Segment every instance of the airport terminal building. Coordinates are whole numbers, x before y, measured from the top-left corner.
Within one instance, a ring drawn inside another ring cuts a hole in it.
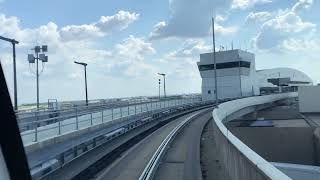
[[[216,52],[216,66],[218,99],[227,99],[256,95],[287,91],[297,91],[298,86],[311,85],[313,84],[312,79],[299,70],[288,68],[279,68],[260,70],[256,70],[255,63],[255,55],[249,52],[237,49],[233,50],[223,51]],[[200,54],[200,62],[197,63],[202,80],[202,98],[205,100],[215,100],[215,76],[213,58],[213,53]]]

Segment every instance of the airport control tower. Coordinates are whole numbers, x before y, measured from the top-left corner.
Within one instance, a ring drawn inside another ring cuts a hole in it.
[[[222,51],[216,52],[216,58],[217,66],[216,64],[217,74],[217,83],[218,99],[223,99],[236,98],[245,96],[258,95],[259,93],[259,88],[257,85],[256,71],[255,64],[255,58],[254,54],[243,50],[236,49],[234,50]],[[205,100],[215,100],[215,85],[213,53],[206,53],[204,54],[200,54],[200,62],[197,62],[200,73],[202,80],[202,98]]]

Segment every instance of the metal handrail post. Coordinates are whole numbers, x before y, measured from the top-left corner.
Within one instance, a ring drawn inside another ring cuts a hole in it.
[[[136,103],[135,106],[135,116],[137,114],[136,109]]]
[[[76,130],[80,129],[79,128],[78,115],[78,111],[77,107],[75,107],[76,115]]]
[[[61,118],[59,118],[58,125],[58,135],[61,135]]]
[[[113,121],[114,117],[114,109],[112,107],[111,116],[111,121]]]
[[[130,114],[129,104],[128,102],[127,115],[128,117]]]
[[[38,111],[36,111],[35,114],[36,118],[35,125],[35,142],[37,142],[38,138],[38,133],[37,129],[38,123]]]
[[[101,113],[102,121],[101,121],[103,124],[104,120],[104,110],[102,110]]]
[[[147,112],[149,111],[147,102],[146,104],[146,108]]]
[[[92,113],[90,113],[91,127],[93,124]]]

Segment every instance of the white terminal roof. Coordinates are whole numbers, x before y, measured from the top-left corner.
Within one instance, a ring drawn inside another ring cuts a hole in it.
[[[296,69],[290,68],[272,68],[274,69],[270,69],[258,70],[257,73],[258,79],[258,83],[260,87],[272,87],[276,86],[274,85],[269,82],[268,83],[268,79],[279,78],[290,78],[290,84],[299,86],[300,85],[308,85],[313,84],[313,82],[311,78],[304,73]]]

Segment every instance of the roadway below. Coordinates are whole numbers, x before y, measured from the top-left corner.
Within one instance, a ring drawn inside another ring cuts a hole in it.
[[[166,137],[176,126],[187,118],[195,114],[200,113],[197,111],[183,116],[172,121],[158,129],[134,146],[122,154],[121,157],[116,160],[110,165],[95,176],[94,179],[99,180],[119,180],[138,179],[151,158],[161,143]],[[201,178],[200,157],[200,139],[202,130],[207,121],[210,119],[211,114],[211,110],[206,113],[195,119],[188,125],[184,128],[182,134],[177,136],[177,141],[174,140],[172,147],[177,147],[176,150],[169,149],[168,154],[175,153],[180,155],[186,161],[190,162],[186,165],[187,169],[184,171],[182,171],[190,174],[185,176],[198,177],[195,179]],[[176,179],[177,176],[173,175],[164,179]],[[163,171],[167,168],[162,168],[161,165],[159,171]],[[197,171],[193,171],[194,166],[197,166]],[[192,137],[192,133],[196,133],[195,137]],[[184,129],[188,132],[184,135]],[[187,135],[186,139],[182,136]],[[196,160],[198,163],[191,162]],[[182,144],[183,148],[179,148]]]

